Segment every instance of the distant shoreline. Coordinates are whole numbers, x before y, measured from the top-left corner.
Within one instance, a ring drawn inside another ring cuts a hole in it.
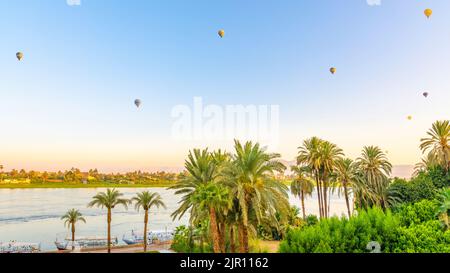
[[[70,184],[64,183],[58,184],[54,183],[32,184],[0,184],[0,189],[69,189],[74,188],[72,189],[95,188],[166,188],[174,185],[176,183],[170,182],[159,182],[161,183],[143,184],[119,184],[107,183],[85,184]]]

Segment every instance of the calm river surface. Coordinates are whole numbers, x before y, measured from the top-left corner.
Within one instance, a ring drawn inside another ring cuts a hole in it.
[[[17,242],[40,243],[43,250],[56,250],[54,243],[57,236],[63,239],[68,232],[60,218],[68,209],[75,208],[80,210],[86,218],[87,224],[81,223],[77,225],[77,236],[106,236],[106,211],[98,208],[86,208],[88,204],[96,193],[104,191],[106,189],[0,189],[0,242],[19,241]],[[150,191],[160,193],[167,206],[167,210],[161,209],[151,209],[149,217],[149,230],[171,230],[188,222],[188,215],[179,220],[173,221],[170,215],[177,207],[180,197],[174,195],[174,192],[163,188],[149,188]],[[143,230],[143,212],[134,211],[134,206],[130,206],[128,210],[120,207],[113,210],[112,227],[112,234],[117,237],[122,245],[122,235],[132,230]],[[340,215],[346,212],[345,201],[334,194],[331,199],[331,214]],[[318,214],[316,193],[313,193],[313,197],[308,199],[305,205],[308,214]],[[141,189],[122,188],[118,189],[123,193],[125,198],[132,198],[136,193],[145,190]],[[299,200],[290,195],[290,202],[299,207]]]

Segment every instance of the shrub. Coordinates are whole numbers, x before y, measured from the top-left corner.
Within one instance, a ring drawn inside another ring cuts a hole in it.
[[[308,215],[305,220],[306,224],[306,226],[312,226],[316,225],[319,221],[316,215]]]
[[[173,241],[171,247],[175,251],[181,253],[201,253],[212,252],[212,246],[207,242],[199,240],[198,239],[199,236],[197,234],[200,230],[189,227],[184,226],[180,226],[176,228]]]
[[[450,253],[450,231],[444,232],[440,222],[436,220],[432,220],[426,222],[408,227],[400,227],[397,232],[397,238],[395,242],[392,242],[392,252],[401,253]]]
[[[434,220],[437,220],[438,205],[436,201],[423,200],[423,201],[409,205],[404,205],[398,209],[398,214],[402,225],[407,227],[411,226]]]
[[[450,172],[445,171],[441,166],[437,166],[435,167],[429,168],[427,172],[420,173],[419,176],[423,176],[428,177],[432,181],[436,188],[440,189],[446,187],[450,187]]]
[[[360,253],[369,252],[367,246],[369,242],[374,241],[380,243],[382,252],[387,253],[450,253],[450,230],[445,231],[436,214],[438,205],[436,201],[423,200],[414,204],[404,205],[398,208],[398,213],[393,214],[389,211],[384,212],[378,208],[373,208],[366,211],[362,210],[358,214],[348,219],[344,217],[340,218],[335,217],[322,220],[316,225],[290,230],[280,246],[280,252],[295,253]]]
[[[423,200],[434,200],[438,195],[438,189],[433,182],[431,178],[425,175],[419,175],[408,182],[407,180],[401,179],[396,178],[390,186],[390,191],[395,192],[396,197],[400,200],[400,204],[408,203],[412,203],[419,202]]]
[[[302,229],[291,230],[287,235],[285,240],[280,244],[280,251],[290,253],[363,253],[368,252],[367,247],[368,243],[372,241],[376,241],[381,243],[382,249],[389,252],[390,242],[395,240],[395,232],[399,225],[398,219],[390,212],[384,212],[378,208],[374,208],[366,211],[360,211],[358,215],[348,219],[345,217],[340,218],[335,217],[322,220],[316,225],[305,227]]]

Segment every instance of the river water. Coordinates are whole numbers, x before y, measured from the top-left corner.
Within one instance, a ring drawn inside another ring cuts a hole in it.
[[[0,242],[7,242],[12,241],[32,243],[40,243],[42,250],[56,250],[54,243],[56,237],[63,239],[68,232],[60,218],[68,209],[75,208],[80,210],[88,223],[78,223],[77,228],[77,236],[106,236],[106,211],[98,208],[87,208],[87,204],[91,201],[93,196],[106,189],[0,189]],[[179,225],[188,223],[188,214],[179,220],[172,221],[171,214],[177,208],[180,197],[175,195],[173,191],[162,188],[151,188],[147,190],[160,193],[168,209],[152,209],[149,214],[149,230],[172,230]],[[130,230],[143,230],[143,211],[138,212],[131,205],[127,210],[122,207],[118,207],[113,210],[112,225],[112,234],[119,239],[119,244],[123,244],[122,236]],[[337,195],[331,195],[331,214],[338,215],[344,214],[346,210],[345,201]],[[306,200],[305,206],[308,214],[318,214],[316,192],[312,197]],[[136,193],[147,189],[137,188],[120,188],[120,192],[124,193],[124,198],[132,198]],[[299,207],[300,201],[291,195],[290,202]]]

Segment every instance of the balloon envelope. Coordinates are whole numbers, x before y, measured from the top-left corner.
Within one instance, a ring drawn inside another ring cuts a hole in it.
[[[330,67],[330,72],[333,74],[335,74],[337,70],[336,68],[332,67],[331,69]]]
[[[22,52],[18,52],[17,51],[16,56],[19,61],[21,61],[21,60],[23,57],[23,53]]]
[[[136,99],[134,103],[135,103],[136,107],[140,108],[138,107],[140,107],[142,103],[141,100],[137,99]]]
[[[218,33],[221,38],[223,38],[225,34],[225,31],[223,30],[219,30]]]
[[[426,9],[424,12],[424,14],[428,17],[426,18],[430,18],[431,14],[432,16],[433,11],[430,9]]]
[[[412,120],[412,116],[408,116],[407,118],[408,120]]]
[[[429,93],[428,92],[424,92],[423,95],[426,99],[429,95]]]

